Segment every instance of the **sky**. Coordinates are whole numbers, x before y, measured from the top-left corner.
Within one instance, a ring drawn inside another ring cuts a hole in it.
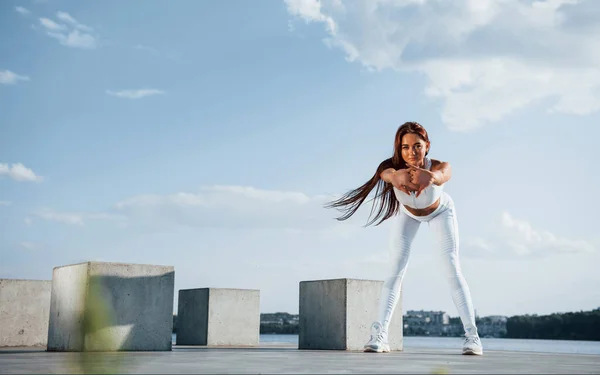
[[[89,261],[174,265],[176,289],[213,288],[260,289],[260,311],[298,313],[300,281],[346,278],[381,280],[387,277],[389,222],[365,228],[371,205],[366,203],[349,221],[337,222],[338,211],[323,208],[326,202],[368,181],[381,161],[392,156],[395,131],[405,121],[417,121],[426,127],[431,140],[430,157],[451,163],[453,177],[444,187],[456,204],[460,235],[460,262],[478,315],[546,314],[600,308],[600,237],[598,225],[600,175],[597,166],[600,113],[600,4],[597,0],[459,0],[341,0],[177,1],[113,1],[9,0],[0,3],[0,278],[51,280],[53,267]],[[423,223],[415,239],[403,287],[402,310],[441,310],[457,316],[430,229]]]

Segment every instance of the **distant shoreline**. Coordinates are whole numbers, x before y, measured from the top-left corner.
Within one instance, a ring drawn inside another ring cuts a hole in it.
[[[520,340],[545,341],[549,341],[582,342],[598,343],[600,340],[582,340],[560,339],[549,339],[527,338],[520,338],[498,337],[487,337],[483,339],[506,340]],[[433,339],[438,338],[446,339],[449,338],[462,338],[462,336],[433,336],[411,335],[403,335],[403,337],[420,338],[429,338]],[[295,333],[260,333],[260,336],[299,336],[299,334]]]
[[[521,315],[508,317],[500,316],[478,317],[477,322],[480,338],[494,338],[573,341],[586,341],[595,342],[600,341],[600,308],[589,311],[571,312],[546,315]],[[423,317],[415,315],[405,315],[403,333],[404,337],[463,337],[463,329],[459,318],[449,317],[443,312],[414,311],[413,314],[438,314],[446,315],[446,321],[425,321]],[[277,313],[260,313],[260,334],[270,335],[274,334],[287,335],[299,335],[299,315],[279,312]],[[177,316],[174,315],[173,332],[176,332]]]

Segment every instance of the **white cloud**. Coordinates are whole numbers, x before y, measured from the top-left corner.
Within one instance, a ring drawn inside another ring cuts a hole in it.
[[[0,163],[0,176],[7,175],[11,178],[16,181],[20,181],[39,182],[43,181],[43,177],[37,175],[30,169],[26,167],[21,163],[13,164],[9,168],[9,165]]]
[[[542,231],[534,229],[532,225],[526,221],[514,218],[507,212],[503,212],[502,217],[502,223],[504,228],[514,236],[510,243],[517,246],[514,252],[521,252],[525,254],[533,254],[547,251],[561,253],[576,253],[581,252],[590,253],[595,252],[595,248],[588,242],[583,240],[574,240],[561,237],[547,231]]]
[[[83,215],[75,213],[62,213],[56,212],[50,209],[42,209],[36,213],[37,216],[43,219],[50,221],[54,221],[69,224],[76,225],[80,225],[80,226],[84,225]]]
[[[41,25],[50,31],[57,31],[66,30],[67,28],[64,24],[59,24],[50,19],[46,18],[40,18],[39,20]]]
[[[490,122],[497,122],[512,113],[533,104],[548,103],[547,111],[577,115],[586,115],[600,110],[600,51],[597,47],[597,41],[600,36],[600,18],[589,15],[600,14],[600,1],[560,0],[536,1],[472,0],[448,1],[436,0],[285,0],[289,13],[306,21],[325,23],[329,36],[323,40],[328,47],[341,49],[349,62],[358,62],[373,71],[388,69],[423,74],[428,80],[423,92],[430,98],[443,101],[441,117],[450,129],[461,131],[472,130]]]
[[[19,81],[28,81],[31,79],[27,76],[25,76],[19,75],[13,72],[8,70],[3,70],[5,71],[0,71],[0,84],[15,84]]]
[[[96,39],[92,35],[83,33],[77,30],[73,30],[67,34],[63,33],[48,32],[48,35],[60,41],[60,43],[66,46],[76,48],[88,49],[92,49],[96,48]]]
[[[127,90],[115,91],[107,90],[106,93],[110,95],[122,98],[133,99],[139,99],[148,96],[165,94],[165,92],[161,90],[155,89],[140,89],[136,90]]]
[[[336,197],[320,196],[308,196],[300,192],[291,192],[267,190],[241,186],[213,186],[201,188],[197,193],[182,192],[168,195],[146,194],[132,197],[117,203],[107,211],[96,213],[72,213],[58,212],[48,208],[35,212],[35,216],[46,220],[81,226],[86,225],[89,220],[114,222],[120,228],[136,228],[155,232],[168,231],[175,228],[215,228],[239,230],[274,229],[283,233],[301,233],[310,232],[324,238],[349,238],[359,230],[367,221],[369,208],[362,209],[352,218],[344,223],[337,222],[335,218],[340,214],[336,211],[325,209],[322,204]],[[31,224],[31,219],[25,218],[25,224]]]
[[[469,256],[482,257],[500,257],[504,258],[527,257],[542,257],[559,254],[593,253],[597,251],[596,247],[588,241],[565,238],[547,231],[535,229],[532,224],[524,220],[515,218],[509,213],[505,211],[501,215],[497,232],[492,234],[485,238],[478,237],[468,238],[463,242]]]
[[[31,249],[35,248],[35,244],[32,244],[34,243],[24,241],[20,243],[21,246],[27,249]]]
[[[0,201],[0,206],[7,206],[11,205],[11,202],[9,201]]]
[[[82,24],[77,21],[69,14],[65,12],[59,11],[55,14],[59,20],[66,22],[69,26],[59,23],[47,18],[40,18],[40,24],[45,28],[47,35],[59,41],[62,45],[73,48],[92,49],[97,48],[97,38],[91,34],[92,28]]]
[[[66,12],[58,11],[56,14],[57,19],[70,24],[74,27],[81,30],[86,31],[93,31],[90,27],[80,23],[68,13]]]
[[[300,192],[287,192],[257,189],[253,187],[245,186],[225,186],[217,185],[211,188],[205,189],[207,191],[217,192],[239,196],[253,200],[271,203],[281,203],[292,202],[296,204],[308,204],[311,200],[311,198]]]
[[[30,217],[26,217],[24,220],[24,223],[29,226],[30,225],[32,224],[32,219]]]
[[[240,186],[213,186],[201,188],[198,193],[179,193],[168,195],[143,195],[130,198],[116,204],[115,211],[127,217],[132,224],[154,227],[185,226],[199,227],[250,228],[278,228],[315,230],[333,224],[333,213],[322,208],[326,198],[319,196],[311,197],[299,192],[272,191]]]
[[[336,24],[333,18],[325,15],[321,12],[322,2],[318,0],[284,0],[288,7],[288,12],[293,15],[301,18],[308,23],[318,21],[326,23],[329,32],[335,35],[336,31]]]
[[[30,12],[29,10],[25,8],[20,6],[16,6],[15,9],[15,11],[21,14],[29,14]]]
[[[116,223],[121,227],[125,227],[127,224],[127,218],[122,215],[107,213],[74,213],[58,212],[48,208],[45,208],[35,212],[35,215],[45,220],[63,223],[73,225],[83,226],[87,220],[97,220],[112,221]],[[31,224],[32,220],[28,217],[24,220],[27,225]]]

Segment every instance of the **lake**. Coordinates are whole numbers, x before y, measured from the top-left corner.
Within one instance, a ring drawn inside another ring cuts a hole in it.
[[[482,342],[484,347],[484,351],[512,351],[573,354],[585,354],[600,355],[600,341],[586,341],[552,340],[518,339],[490,338],[482,338]],[[462,338],[454,337],[424,337],[408,336],[404,338],[404,348],[423,348],[458,349],[462,348]],[[297,345],[298,341],[298,335],[261,334],[259,339],[261,344],[292,344]],[[175,344],[175,334],[173,334],[173,344]]]

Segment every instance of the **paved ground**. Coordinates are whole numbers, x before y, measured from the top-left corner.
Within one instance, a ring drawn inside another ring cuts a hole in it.
[[[337,351],[315,351],[297,350],[294,346],[266,345],[256,348],[232,348],[176,347],[170,352],[86,353],[52,353],[39,349],[0,349],[0,374],[27,373],[218,373],[260,374],[269,373],[318,373],[322,374],[375,373],[411,373],[444,374],[485,373],[496,374],[535,373],[574,374],[593,373],[600,374],[600,356],[588,355],[554,354],[498,351],[488,351],[482,356],[462,356],[458,350],[409,348],[404,351],[383,354]]]

